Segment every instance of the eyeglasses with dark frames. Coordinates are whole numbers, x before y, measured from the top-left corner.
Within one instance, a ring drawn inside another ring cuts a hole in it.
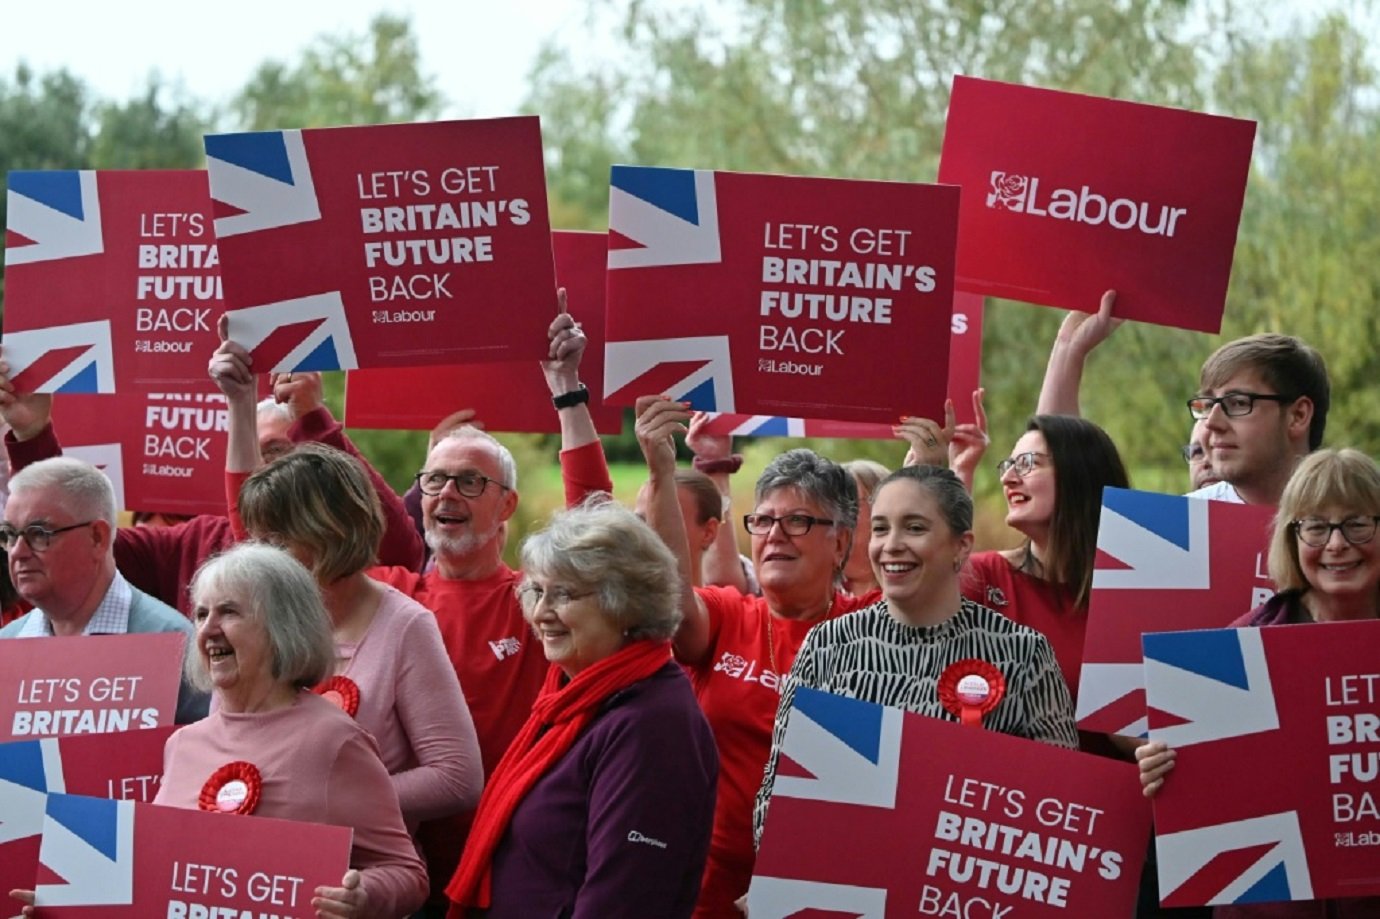
[[[48,549],[54,536],[90,525],[96,521],[92,520],[57,528],[48,528],[34,523],[21,529],[7,524],[0,525],[0,543],[7,552],[15,549],[21,536],[33,552],[42,552]]]
[[[1377,526],[1380,516],[1370,515],[1352,515],[1339,522],[1334,522],[1318,517],[1305,517],[1292,521],[1290,525],[1298,539],[1306,545],[1313,548],[1323,548],[1329,543],[1333,531],[1339,531],[1346,542],[1352,545],[1363,545],[1370,542],[1375,536]]]
[[[816,525],[832,526],[835,522],[833,519],[821,518],[803,514],[790,514],[779,517],[760,513],[750,513],[743,516],[744,527],[750,535],[768,535],[774,525],[779,524],[786,535],[794,537],[804,536]]]
[[[1220,405],[1225,415],[1229,417],[1242,417],[1252,413],[1255,402],[1262,400],[1285,404],[1296,401],[1300,397],[1275,394],[1267,394],[1247,392],[1229,392],[1219,397],[1196,396],[1185,401],[1192,416],[1195,420],[1207,419],[1214,407]]]
[[[415,478],[422,493],[431,496],[439,496],[444,490],[447,482],[453,482],[460,495],[470,498],[476,498],[482,495],[489,484],[493,483],[503,490],[509,490],[502,482],[474,471],[468,471],[457,474],[449,474],[444,472],[423,470],[417,474]]]

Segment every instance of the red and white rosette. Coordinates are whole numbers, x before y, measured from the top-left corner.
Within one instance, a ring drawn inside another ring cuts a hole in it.
[[[360,690],[357,684],[349,677],[336,675],[314,687],[312,691],[338,706],[353,718],[358,713],[360,702]]]
[[[236,761],[223,766],[214,772],[204,785],[198,800],[199,809],[207,812],[229,814],[251,814],[259,802],[262,789],[262,779],[258,768],[248,761]]]
[[[978,658],[969,658],[952,663],[942,673],[938,683],[939,698],[945,709],[957,716],[962,724],[981,727],[982,717],[995,708],[1004,695],[1006,687],[1003,673],[994,665]]]

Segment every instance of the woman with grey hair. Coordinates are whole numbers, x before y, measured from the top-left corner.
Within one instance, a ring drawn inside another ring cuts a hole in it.
[[[330,628],[316,585],[306,569],[284,551],[258,543],[244,543],[205,562],[191,584],[197,651],[188,657],[187,676],[194,685],[210,689],[217,703],[208,717],[173,734],[165,746],[163,779],[153,803],[230,815],[244,814],[349,827],[353,832],[350,866],[339,887],[317,887],[311,903],[318,916],[372,919],[408,916],[424,902],[428,889],[426,872],[404,827],[398,799],[372,737],[337,706],[308,690],[328,674],[335,660]]]
[[[680,603],[684,620],[674,639],[676,658],[688,669],[697,697],[714,731],[722,763],[713,836],[695,919],[741,919],[734,902],[746,892],[753,867],[752,810],[768,754],[781,681],[811,626],[866,606],[877,598],[876,591],[854,598],[837,589],[855,529],[858,502],[855,480],[842,466],[803,448],[780,454],[763,472],[755,487],[755,509],[742,521],[751,537],[751,554],[763,595],[748,597],[729,587],[681,588]],[[638,402],[637,434],[649,467],[648,518],[688,573],[689,551],[676,496],[674,433],[684,433],[690,414],[684,404],[660,397],[645,397]]]
[[[678,564],[653,531],[631,512],[613,503],[588,504],[557,515],[546,529],[527,538],[521,551],[525,578],[519,590],[525,615],[553,667],[531,714],[495,770],[482,797],[459,868],[447,889],[454,918],[477,912],[489,919],[533,916],[688,917],[693,909],[710,837],[718,763],[713,737],[681,668],[671,659],[670,641],[680,621]]]

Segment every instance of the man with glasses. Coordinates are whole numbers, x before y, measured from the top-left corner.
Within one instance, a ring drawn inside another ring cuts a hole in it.
[[[433,610],[473,718],[486,776],[490,775],[530,712],[548,669],[544,651],[524,620],[516,589],[521,576],[502,561],[507,522],[518,509],[517,470],[513,455],[498,440],[473,426],[463,425],[437,438],[416,478],[426,542],[434,554],[435,567],[422,574],[405,567],[375,568],[369,573]],[[588,391],[579,380],[579,366],[587,341],[578,323],[565,311],[564,291],[559,294],[559,312],[548,329],[549,351],[542,367],[561,426],[561,465],[568,507],[578,504],[589,494],[613,491],[601,443],[588,410]],[[433,883],[432,909],[444,916],[446,902],[441,888],[454,872],[468,829],[468,816],[424,824],[419,833]]]
[[[0,527],[0,543],[8,552],[10,576],[19,594],[35,608],[0,630],[0,639],[110,634],[178,632],[186,636],[188,651],[194,636],[191,623],[174,609],[130,585],[116,569],[114,554],[115,510],[112,486],[106,476],[93,466],[76,459],[60,457],[33,463],[10,479],[10,495]],[[190,689],[184,681],[179,697],[176,721],[184,724],[205,716],[210,697]]]

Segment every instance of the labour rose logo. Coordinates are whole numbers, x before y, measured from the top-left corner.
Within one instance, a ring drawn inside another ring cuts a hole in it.
[[[992,171],[990,180],[992,192],[987,196],[986,203],[989,208],[1002,208],[1014,211],[1023,211],[1028,184],[1028,177],[1008,174],[1000,171]]]

